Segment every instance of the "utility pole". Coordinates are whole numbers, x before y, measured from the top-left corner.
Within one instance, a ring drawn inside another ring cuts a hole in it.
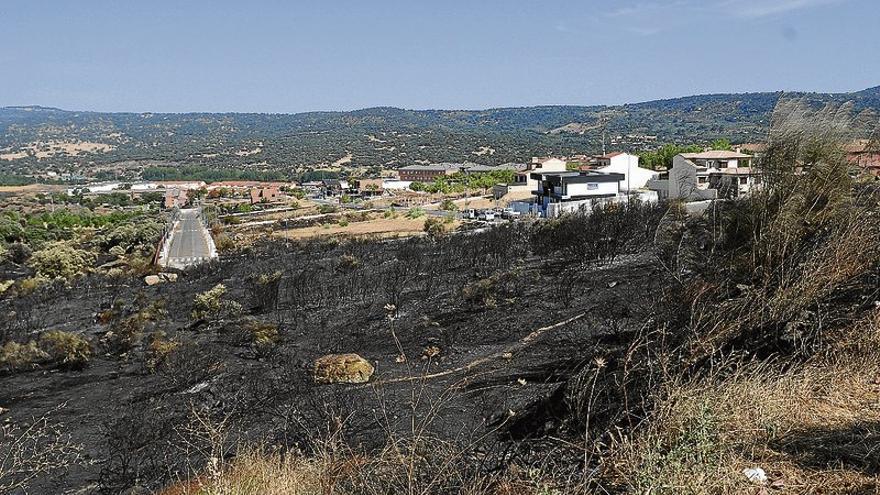
[[[603,115],[600,119],[600,124],[602,132],[602,154],[603,156],[607,154],[606,149],[606,129],[609,118]]]

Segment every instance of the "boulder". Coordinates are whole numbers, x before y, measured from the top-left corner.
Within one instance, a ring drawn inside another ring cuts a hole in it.
[[[314,363],[314,379],[316,383],[323,384],[345,383],[352,384],[367,383],[374,372],[374,368],[368,361],[357,354],[350,353],[348,354],[335,354],[327,355],[317,359]]]
[[[169,282],[176,282],[178,278],[178,274],[174,273],[167,273],[163,272],[158,275],[162,281]]]
[[[145,281],[146,285],[151,286],[158,284],[162,282],[162,280],[159,276],[155,275],[149,275],[144,278],[144,283]]]

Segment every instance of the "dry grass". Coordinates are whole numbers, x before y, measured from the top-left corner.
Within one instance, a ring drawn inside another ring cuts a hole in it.
[[[658,494],[775,493],[880,494],[880,309],[871,304],[877,299],[877,270],[880,265],[880,224],[877,189],[853,184],[841,149],[850,126],[833,109],[815,114],[796,106],[785,107],[775,117],[773,138],[761,164],[765,185],[746,200],[726,204],[722,214],[687,224],[687,232],[696,242],[682,240],[684,265],[693,272],[672,272],[680,286],[679,308],[666,324],[679,339],[670,351],[658,350],[658,361],[672,364],[653,374],[662,385],[649,391],[647,417],[635,428],[617,433],[604,460],[606,478],[617,491]],[[767,482],[750,482],[742,470],[755,467],[765,470]]]
[[[759,466],[767,472],[772,493],[880,493],[880,360],[877,355],[880,344],[880,314],[879,310],[868,319],[851,328],[844,345],[792,369],[781,371],[772,363],[742,365],[733,376],[705,378],[692,383],[668,385],[653,415],[634,436],[622,439],[608,464],[617,485],[626,490],[641,493],[760,493],[760,487],[747,481],[741,470]]]
[[[308,227],[278,232],[274,235],[285,238],[298,239],[305,239],[315,237],[354,236],[364,236],[368,235],[382,237],[421,235],[424,231],[425,217],[415,218],[410,218],[400,215],[393,218],[375,218],[371,220],[350,223],[344,226],[337,224],[330,224],[326,227],[322,225]]]
[[[41,184],[28,184],[30,185],[14,186],[0,186],[0,193],[14,194],[31,195],[39,193],[51,193],[60,192],[65,190],[65,186]]]
[[[252,495],[316,495],[329,493],[325,488],[326,473],[329,467],[317,459],[311,460],[295,455],[282,456],[276,453],[270,454],[253,451],[249,451],[239,456],[217,476],[198,478],[172,486],[160,492],[160,495],[200,495],[205,494]]]
[[[415,454],[402,445],[390,445],[383,451],[369,458],[348,453],[344,455],[327,451],[324,455],[308,457],[291,453],[284,454],[247,450],[213,475],[206,475],[175,484],[159,492],[159,495],[368,495],[391,494],[428,495],[443,493],[456,493],[464,495],[556,495],[584,493],[581,489],[549,482],[541,473],[533,469],[514,468],[502,475],[473,476],[458,471],[456,462],[445,463],[441,456],[451,454],[438,443],[435,455]]]

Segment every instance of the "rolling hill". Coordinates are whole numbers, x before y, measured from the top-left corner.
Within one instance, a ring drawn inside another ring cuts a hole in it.
[[[0,175],[37,175],[47,168],[72,171],[85,175],[119,165],[124,173],[140,173],[146,160],[172,167],[184,165],[194,170],[241,169],[292,176],[328,165],[351,153],[353,167],[374,171],[420,162],[443,161],[469,161],[491,164],[526,160],[533,155],[591,153],[601,150],[603,130],[608,148],[634,150],[653,148],[662,143],[706,143],[721,137],[738,143],[758,140],[767,134],[773,110],[781,98],[794,99],[813,108],[847,104],[847,110],[875,120],[880,106],[880,86],[853,93],[760,93],[703,95],[614,106],[549,106],[476,110],[410,110],[382,107],[346,112],[315,112],[295,114],[219,113],[99,113],[34,106],[0,108]],[[479,152],[485,147],[495,151],[491,154]]]

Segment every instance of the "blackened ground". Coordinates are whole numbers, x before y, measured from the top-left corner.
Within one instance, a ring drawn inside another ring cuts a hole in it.
[[[298,244],[272,243],[181,274],[179,281],[146,288],[140,280],[82,279],[71,288],[58,287],[21,299],[2,300],[6,334],[20,341],[50,328],[81,332],[95,342],[96,356],[82,372],[44,369],[0,375],[0,407],[8,408],[5,419],[23,421],[50,411],[84,448],[85,461],[56,479],[43,479],[33,493],[117,492],[137,484],[156,488],[201,467],[205,452],[195,452],[203,440],[188,427],[196,411],[217,422],[227,420],[228,443],[257,442],[308,450],[329,431],[341,426],[348,444],[367,449],[380,446],[390,432],[405,435],[419,425],[444,439],[465,442],[483,438],[477,450],[497,452],[497,462],[503,463],[511,443],[537,439],[563,426],[566,407],[561,387],[584,364],[617,351],[619,336],[639,329],[651,308],[657,277],[649,255],[631,254],[610,264],[561,273],[559,260],[533,256],[527,230],[513,227],[433,241],[427,239]],[[377,371],[368,385],[313,385],[309,365],[320,355],[353,351],[373,362]],[[214,321],[193,321],[192,314],[194,296],[222,282],[229,289],[224,299],[242,303],[245,314]],[[120,320],[145,309],[151,313],[132,349],[121,349],[101,343]],[[151,373],[146,365],[147,335],[160,331],[182,345]],[[277,324],[281,340],[269,348],[256,349],[242,337],[242,329],[254,321]],[[281,272],[277,301],[253,287],[262,287],[257,277]],[[424,357],[429,346],[439,349],[437,356]],[[97,317],[113,307],[113,317]]]

